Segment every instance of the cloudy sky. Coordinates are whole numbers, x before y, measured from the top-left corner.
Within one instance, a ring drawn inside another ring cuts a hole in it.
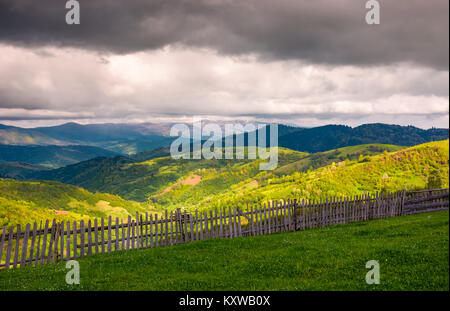
[[[448,127],[449,117],[449,0],[381,0],[381,25],[369,25],[365,23],[366,0],[182,0],[81,0],[81,25],[65,24],[65,0],[0,0],[0,123],[30,127],[74,121],[82,123],[160,121],[188,119],[193,115],[201,115],[209,119],[274,121],[305,126],[314,126],[332,123],[358,125],[363,123],[380,122],[423,127]]]

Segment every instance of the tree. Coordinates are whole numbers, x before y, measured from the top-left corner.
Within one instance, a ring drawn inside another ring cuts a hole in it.
[[[437,189],[442,188],[442,178],[441,178],[439,170],[435,169],[431,169],[427,179],[427,188],[430,189]]]

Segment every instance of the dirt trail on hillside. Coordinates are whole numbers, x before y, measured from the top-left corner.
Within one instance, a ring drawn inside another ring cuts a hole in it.
[[[172,187],[173,187],[180,184],[183,185],[189,185],[193,186],[197,184],[202,180],[201,176],[195,174],[189,176],[185,179],[178,182],[170,186],[163,190],[162,194],[166,193],[172,189]]]

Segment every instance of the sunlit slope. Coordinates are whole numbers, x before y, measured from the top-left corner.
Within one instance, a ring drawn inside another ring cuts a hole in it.
[[[136,163],[133,159],[123,157],[105,158],[98,158],[55,170],[43,172],[35,175],[33,179],[54,180],[83,187],[91,191],[98,191],[116,194],[126,199],[145,202],[153,195],[162,192],[169,187],[193,175],[201,175],[207,181],[209,177],[224,173],[224,181],[215,186],[213,193],[218,189],[223,189],[235,183],[254,176],[259,173],[259,169],[255,169],[257,160],[246,159],[240,160],[214,160],[200,159],[202,160],[182,159],[177,160],[169,156]],[[280,148],[279,153],[279,165],[283,165],[297,161],[307,155],[306,153]]]
[[[444,141],[428,143],[394,152],[387,152],[373,156],[363,156],[354,161],[347,160],[333,163],[327,166],[305,172],[297,172],[288,175],[278,176],[273,173],[261,172],[254,177],[233,185],[226,190],[207,197],[198,196],[193,200],[183,202],[185,207],[202,209],[217,208],[260,203],[275,199],[291,199],[295,198],[318,199],[333,196],[347,196],[378,191],[393,191],[405,189],[411,190],[428,188],[429,175],[436,181],[431,187],[449,187],[449,140]],[[193,194],[193,190],[188,190]]]
[[[52,181],[19,181],[8,179],[0,179],[0,226],[7,225],[25,224],[48,219],[71,220],[106,217],[110,215],[114,217],[125,218],[138,212],[145,212],[147,208],[146,204],[127,201],[115,195],[100,193],[93,193],[81,188]]]
[[[406,148],[401,146],[381,144],[368,144],[364,145],[360,145],[340,148],[328,151],[310,154],[302,159],[298,161],[279,167],[274,171],[278,175],[284,175],[299,172],[306,171],[309,169],[316,169],[320,167],[328,165],[334,162],[338,162],[346,160],[357,160],[361,157],[374,155],[382,153],[386,151],[389,152],[397,151]]]
[[[234,204],[236,203],[243,204],[249,201],[258,201],[259,194],[257,190],[265,181],[268,177],[279,176],[306,171],[313,166],[315,167],[330,164],[335,161],[339,161],[342,159],[358,159],[362,157],[394,150],[399,150],[405,147],[389,145],[371,144],[370,145],[352,146],[315,154],[300,153],[284,148],[279,148],[279,157],[278,168],[273,171],[268,173],[260,170],[257,162],[251,162],[244,165],[231,166],[225,171],[219,172],[215,170],[209,172],[205,170],[203,176],[200,172],[196,175],[202,175],[201,180],[195,183],[189,182],[195,175],[185,176],[174,184],[159,192],[151,197],[154,203],[159,205],[163,208],[188,207],[194,206],[202,209],[211,207],[227,207],[226,203]],[[242,195],[251,191],[251,197]],[[238,196],[238,201],[233,200]],[[283,192],[282,188],[278,191]]]

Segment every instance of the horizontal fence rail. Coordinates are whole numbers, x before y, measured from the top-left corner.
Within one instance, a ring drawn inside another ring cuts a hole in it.
[[[368,195],[340,198],[330,198],[320,201],[291,200],[275,201],[263,205],[248,207],[241,209],[237,207],[206,212],[166,211],[162,218],[157,215],[137,214],[135,218],[129,217],[124,223],[123,219],[108,217],[107,219],[67,222],[45,221],[45,223],[12,227],[3,227],[0,236],[0,268],[6,269],[27,266],[33,266],[58,261],[75,259],[98,253],[108,253],[121,250],[149,248],[186,243],[192,241],[215,238],[229,238],[260,235],[334,225],[376,219],[443,210],[449,208],[449,188],[431,190]]]

